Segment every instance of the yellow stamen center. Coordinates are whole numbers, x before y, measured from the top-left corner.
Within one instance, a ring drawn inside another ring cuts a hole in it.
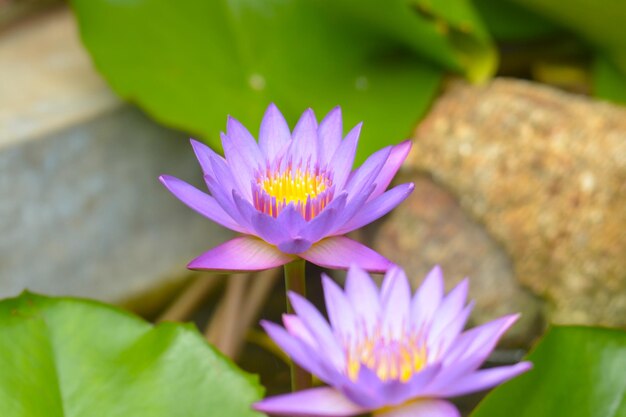
[[[254,193],[254,204],[257,209],[276,218],[286,206],[293,203],[304,219],[308,221],[318,215],[332,199],[332,179],[325,171],[302,169],[287,169],[281,172],[273,171],[267,171],[257,177],[256,184],[257,188]]]
[[[262,188],[270,197],[275,197],[277,201],[283,201],[287,204],[294,202],[306,203],[308,198],[313,199],[326,190],[329,185],[326,178],[321,175],[314,175],[307,171],[302,172],[298,170],[293,173],[289,169],[288,171],[276,174],[265,178],[259,181]]]
[[[361,366],[365,366],[375,372],[382,381],[397,380],[404,382],[410,380],[413,375],[421,370],[426,365],[427,355],[425,346],[417,335],[405,335],[399,339],[383,337],[378,333],[362,340],[348,349],[347,374],[353,380],[357,379]]]

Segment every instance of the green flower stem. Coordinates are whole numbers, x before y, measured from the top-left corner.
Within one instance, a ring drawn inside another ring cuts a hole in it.
[[[299,259],[285,265],[284,269],[285,273],[285,283],[286,291],[292,291],[306,298],[305,264],[305,259]],[[298,391],[312,387],[312,377],[308,372],[298,366],[292,361],[290,362],[291,372],[291,379],[292,391]],[[294,312],[287,296],[287,311],[290,315]]]

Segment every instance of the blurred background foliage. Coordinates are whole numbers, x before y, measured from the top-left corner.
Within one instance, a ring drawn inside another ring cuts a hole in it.
[[[219,150],[218,133],[223,128],[227,112],[249,126],[258,126],[267,102],[275,102],[292,124],[306,107],[316,108],[319,117],[340,103],[344,109],[347,126],[366,120],[359,156],[360,161],[374,150],[407,137],[439,91],[444,75],[457,74],[479,84],[498,74],[531,79],[626,104],[626,40],[621,26],[626,20],[626,2],[615,0],[561,2],[556,0],[391,0],[383,3],[373,0],[266,0],[167,1],[161,0],[70,0],[80,24],[81,36],[97,67],[118,94],[137,104],[162,123],[187,131]]]

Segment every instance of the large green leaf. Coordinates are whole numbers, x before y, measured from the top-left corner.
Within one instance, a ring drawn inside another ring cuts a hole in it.
[[[396,143],[405,138],[426,110],[438,88],[443,69],[455,70],[477,80],[488,78],[495,69],[495,52],[487,35],[467,0],[391,0],[384,2],[376,0],[189,0],[177,2],[164,0],[72,0],[83,41],[91,53],[95,64],[118,94],[137,103],[160,121],[196,134],[218,149],[217,133],[224,129],[226,113],[231,114],[255,131],[268,102],[275,102],[293,124],[304,108],[313,107],[320,117],[337,104],[343,107],[347,126],[365,120],[358,160],[387,144]]]
[[[127,313],[95,302],[72,299],[48,298],[26,293],[19,297],[0,302],[0,416],[5,417],[55,417],[59,416],[90,417],[143,417],[207,417],[216,416],[251,417],[261,415],[250,410],[251,403],[261,398],[262,390],[255,377],[245,374],[205,342],[200,334],[190,326],[169,323],[153,326]]]
[[[606,58],[600,55],[595,60],[593,68],[593,78],[594,94],[602,98],[619,103],[626,104],[626,71],[623,72],[615,65]]]
[[[499,41],[511,41],[515,42],[536,40],[560,34],[563,31],[553,23],[525,8],[509,1],[503,0],[473,0],[473,3],[493,38]]]
[[[626,332],[601,328],[577,327],[554,327],[549,332],[528,357],[535,367],[529,372],[494,390],[479,406],[471,417],[554,417],[558,416],[577,417],[626,417]]]
[[[624,25],[626,21],[626,0],[572,0],[565,2],[558,0],[512,0],[559,24],[575,33],[591,45],[602,63],[600,71],[594,71],[594,83],[599,96],[609,99],[623,102],[624,91],[605,90],[607,73],[610,80],[621,80],[626,79],[626,29]],[[616,83],[608,82],[616,88],[623,86],[623,80]],[[597,76],[606,77],[598,80]]]

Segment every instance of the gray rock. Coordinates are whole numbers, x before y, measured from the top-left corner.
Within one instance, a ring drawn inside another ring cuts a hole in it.
[[[0,264],[0,297],[12,296],[26,288],[46,294],[86,296],[110,302],[121,302],[131,299],[146,301],[145,294],[172,285],[188,275],[185,267],[188,261],[211,247],[229,238],[230,233],[190,210],[168,193],[157,180],[158,174],[167,173],[198,183],[202,178],[186,135],[159,126],[132,107],[118,101],[91,67],[87,56],[78,43],[71,14],[64,9],[37,19],[0,37],[0,66],[3,80],[10,79],[11,83],[0,83]]]

